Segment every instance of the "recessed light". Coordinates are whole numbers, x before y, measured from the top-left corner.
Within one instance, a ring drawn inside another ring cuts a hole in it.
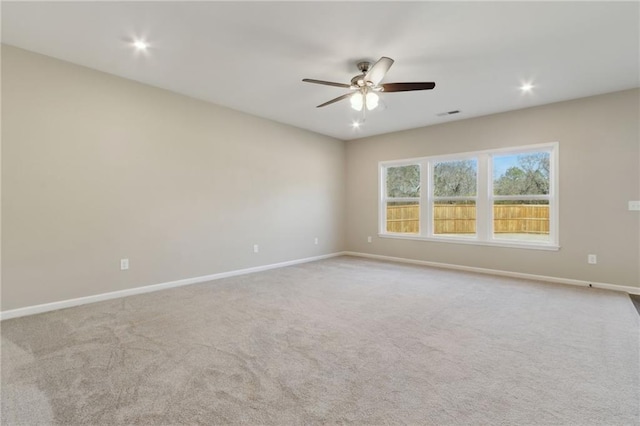
[[[520,89],[523,93],[527,93],[531,92],[534,86],[532,83],[523,83],[520,88]]]
[[[360,123],[358,121],[354,121],[352,124],[352,126],[355,130],[356,129],[360,127]]]
[[[143,40],[135,40],[133,43],[133,45],[137,50],[142,51],[146,50],[149,46],[149,44]]]

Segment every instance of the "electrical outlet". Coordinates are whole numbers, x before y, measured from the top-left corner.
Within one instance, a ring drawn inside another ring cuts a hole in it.
[[[258,244],[254,244],[253,247],[253,251],[254,253],[258,253],[259,252],[259,248]]]
[[[370,243],[372,243],[372,237],[370,236],[367,237],[367,242]]]
[[[594,254],[589,254],[588,257],[588,263],[591,264],[597,264],[597,256]]]
[[[318,245],[319,244],[319,240],[318,237],[315,237],[314,242],[315,245]]]
[[[631,211],[640,211],[640,201],[629,201],[628,204],[628,210]]]
[[[121,270],[128,270],[129,268],[129,259],[121,259],[120,262],[120,266]]]

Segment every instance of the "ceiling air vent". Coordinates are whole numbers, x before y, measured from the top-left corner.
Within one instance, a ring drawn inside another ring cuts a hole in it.
[[[436,115],[440,117],[445,116],[452,115],[460,113],[460,111],[458,110],[451,110],[453,111],[444,112],[436,114]]]

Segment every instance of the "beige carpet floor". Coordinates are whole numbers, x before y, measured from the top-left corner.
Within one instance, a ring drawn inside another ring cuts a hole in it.
[[[345,257],[301,265],[15,319],[2,322],[1,400],[3,425],[63,424],[67,425],[292,424],[352,423],[357,424],[466,425],[634,425],[640,424],[640,319],[627,294]]]

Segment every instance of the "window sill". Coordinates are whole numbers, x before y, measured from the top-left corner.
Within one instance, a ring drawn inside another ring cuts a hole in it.
[[[378,236],[382,238],[417,240],[433,242],[451,243],[460,244],[486,246],[526,249],[552,251],[560,251],[560,246],[546,243],[543,244],[529,243],[521,241],[513,242],[500,240],[482,241],[475,239],[461,237],[457,238],[435,237],[426,237],[418,235],[408,234],[379,233]]]

